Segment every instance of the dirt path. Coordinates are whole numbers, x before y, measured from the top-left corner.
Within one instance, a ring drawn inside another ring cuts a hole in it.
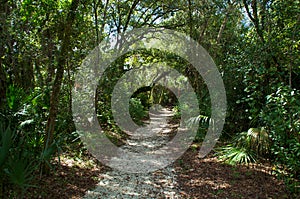
[[[175,170],[172,165],[154,172],[146,173],[126,173],[116,170],[108,171],[100,174],[99,180],[100,180],[95,189],[88,191],[84,198],[179,198],[179,190]],[[120,147],[123,149],[134,153],[138,153],[147,151],[151,151],[159,148],[168,142],[172,137],[174,126],[167,122],[173,114],[170,110],[165,109],[161,109],[161,107],[156,107],[150,111],[150,120],[146,126],[130,134],[129,138],[124,146]],[[115,164],[126,164],[126,157],[120,157],[114,160]],[[141,159],[135,160],[137,164],[141,164],[140,167],[143,167],[143,162],[148,161],[139,157]]]
[[[121,173],[116,171],[112,171],[100,174],[100,181],[94,190],[88,191],[84,198],[178,198],[178,184],[176,181],[177,177],[175,174],[175,170],[171,167],[169,167],[153,173],[145,174],[129,174]]]

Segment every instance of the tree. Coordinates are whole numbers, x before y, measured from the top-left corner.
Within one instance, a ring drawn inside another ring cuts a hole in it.
[[[66,55],[70,49],[70,40],[72,32],[72,27],[76,18],[75,19],[77,9],[79,5],[80,0],[73,0],[71,3],[69,11],[66,19],[64,23],[64,27],[61,50],[57,58],[56,73],[55,78],[53,84],[52,91],[50,99],[50,105],[49,114],[46,126],[45,147],[45,151],[49,148],[53,141],[53,137],[54,133],[57,114],[58,111],[59,97],[61,86],[62,81],[65,68],[66,60],[67,60]]]

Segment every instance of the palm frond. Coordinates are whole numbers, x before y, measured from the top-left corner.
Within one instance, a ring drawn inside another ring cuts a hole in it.
[[[198,115],[198,116],[190,118],[187,123],[188,123],[189,126],[192,126],[196,124],[207,124],[209,123],[211,119],[207,116],[203,115]]]
[[[255,153],[251,150],[246,149],[246,148],[234,146],[232,145],[227,145],[227,146],[220,148],[218,154],[220,159],[225,162],[232,165],[239,164],[248,164],[254,162],[256,162],[256,157]]]

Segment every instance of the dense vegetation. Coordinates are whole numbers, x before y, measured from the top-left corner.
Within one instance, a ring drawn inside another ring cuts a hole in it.
[[[74,77],[85,56],[98,44],[112,35],[120,34],[139,27],[167,28],[187,34],[202,45],[212,56],[222,76],[226,88],[228,109],[226,121],[221,140],[228,144],[220,148],[218,152],[220,158],[232,164],[245,163],[266,159],[274,164],[274,171],[279,177],[285,179],[292,193],[299,191],[300,165],[300,21],[300,0],[202,0],[172,1],[108,0],[49,0],[2,0],[0,8],[0,135],[0,199],[4,196],[22,197],[30,186],[39,186],[32,183],[34,177],[42,177],[50,172],[56,172],[52,169],[51,160],[70,147],[80,150],[81,145],[73,123],[72,112],[72,89],[81,85],[74,85]],[[121,76],[129,67],[136,68],[150,63],[163,62],[188,77],[198,96],[200,105],[200,114],[197,121],[201,121],[196,141],[202,142],[210,115],[210,100],[207,88],[200,75],[185,61],[169,53],[163,53],[154,49],[128,53],[113,63],[99,82],[97,105],[99,121],[113,139],[120,140],[124,136],[114,122],[110,108],[110,100],[113,87]],[[158,103],[172,108],[180,113],[181,108],[174,96],[167,90],[154,84],[152,87],[141,89],[134,94],[130,102],[130,114],[137,123],[147,117],[147,111],[151,104]]]

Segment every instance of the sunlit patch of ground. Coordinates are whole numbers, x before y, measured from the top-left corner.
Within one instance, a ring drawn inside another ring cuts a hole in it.
[[[77,199],[82,198],[87,191],[92,188],[95,187],[98,181],[98,175],[106,169],[105,167],[95,163],[97,161],[90,156],[81,159],[64,154],[60,156],[60,160],[56,159],[52,162],[53,168],[49,175],[42,175],[42,177],[34,180],[35,187],[30,188],[27,192],[25,198],[29,198],[62,199]]]

